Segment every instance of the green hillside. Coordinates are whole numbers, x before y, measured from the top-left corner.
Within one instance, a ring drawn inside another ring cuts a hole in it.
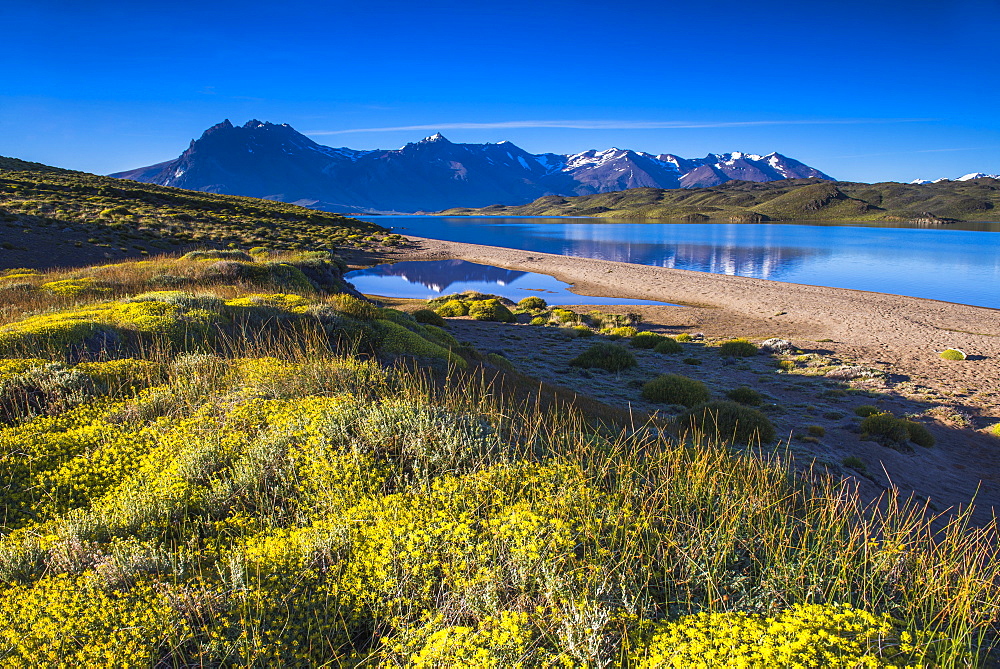
[[[190,191],[70,171],[0,156],[0,267],[24,266],[39,267],[80,265],[198,247],[263,246],[276,250],[314,249],[388,241],[394,243],[379,226],[338,215],[273,201]]]
[[[869,184],[848,182],[831,182],[814,179],[761,182],[732,181],[712,188],[678,189],[639,188],[616,192],[573,197],[546,196],[522,206],[492,206],[476,209],[458,208],[437,212],[442,215],[583,216],[618,218],[659,218],[689,221],[718,220],[749,222],[772,220],[806,220],[855,222],[876,221],[980,221],[1000,219],[1000,179],[987,179],[919,185],[892,183]]]

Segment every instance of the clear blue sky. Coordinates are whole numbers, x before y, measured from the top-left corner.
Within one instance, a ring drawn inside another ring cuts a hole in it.
[[[998,0],[942,0],[807,2],[534,1],[316,2],[78,2],[74,0],[0,0],[4,42],[0,50],[0,154],[101,174],[175,158],[203,129],[228,117],[237,125],[251,118],[289,124],[324,145],[391,149],[439,130],[454,142],[511,141],[532,152],[572,152],[612,146],[695,157],[714,151],[781,152],[845,180],[870,181],[954,177],[973,171],[1000,173],[1000,78],[996,45],[1000,8]]]

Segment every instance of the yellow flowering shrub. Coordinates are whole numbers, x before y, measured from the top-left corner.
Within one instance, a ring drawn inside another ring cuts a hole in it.
[[[854,588],[838,562],[843,528],[824,529],[816,519],[811,488],[793,488],[777,465],[735,458],[724,445],[713,451],[624,439],[601,427],[479,402],[468,389],[432,388],[373,360],[303,356],[229,357],[221,352],[55,365],[41,360],[0,360],[0,385],[35,373],[82,382],[83,400],[0,426],[0,664],[70,666],[497,666],[895,666],[972,664],[972,615],[982,630],[996,620],[996,601],[985,588],[991,572],[947,572],[956,595],[938,611],[934,636],[912,632],[933,608],[904,604],[941,585],[936,553],[918,553],[916,533],[905,532],[859,547],[871,599],[857,609],[844,605],[795,605],[771,617],[742,613],[706,613],[658,623],[673,612],[711,607],[723,590],[736,609],[768,598],[803,601],[802,592]],[[216,313],[223,307],[180,293],[132,302]],[[767,521],[780,531],[780,559],[767,558],[757,541]],[[377,320],[419,336],[398,320]],[[731,529],[720,509],[734,510]],[[880,612],[908,615],[899,623]]]
[[[84,278],[59,280],[41,284],[41,288],[54,294],[64,296],[76,296],[84,294],[97,294],[110,292],[110,288],[100,283],[97,279],[90,277]]]
[[[151,583],[139,583],[125,590],[107,590],[91,575],[76,577],[57,575],[43,578],[30,585],[18,585],[7,588],[0,599],[0,644],[4,664],[10,666],[82,667],[87,666],[149,667],[169,656],[189,633],[186,621],[164,601]]]
[[[774,616],[767,617],[737,612],[694,614],[660,626],[643,652],[639,654],[638,667],[710,668],[719,666],[757,668],[778,667],[804,667],[820,669],[828,667],[922,667],[932,656],[929,652],[931,643],[929,635],[898,630],[887,614],[876,615],[847,604],[797,604]]]
[[[225,301],[225,305],[229,307],[246,308],[261,307],[263,306],[276,308],[282,310],[291,311],[297,308],[304,307],[310,304],[310,300],[299,295],[293,294],[277,293],[279,294],[251,294]]]
[[[416,669],[432,669],[443,667],[521,668],[539,665],[543,662],[535,642],[538,635],[525,612],[502,611],[496,615],[486,616],[474,625],[444,625],[440,616],[403,636],[386,642],[386,646],[393,660],[399,665]]]

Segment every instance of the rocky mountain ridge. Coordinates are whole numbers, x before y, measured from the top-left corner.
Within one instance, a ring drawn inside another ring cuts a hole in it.
[[[832,179],[820,171],[780,154],[711,153],[701,159],[687,159],[671,154],[653,154],[614,147],[566,155],[552,153],[532,154],[508,141],[483,144],[455,144],[438,133],[394,150],[359,150],[322,146],[287,125],[252,120],[239,127],[227,120],[208,129],[176,159],[111,175],[115,177],[200,191],[261,197],[329,211],[354,213],[430,211],[459,206],[478,207],[494,204],[520,205],[547,195],[571,196],[613,192],[640,187],[675,189],[709,187],[735,180],[762,182],[799,178]]]

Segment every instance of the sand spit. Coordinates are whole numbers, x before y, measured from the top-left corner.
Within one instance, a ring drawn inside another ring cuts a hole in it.
[[[976,495],[979,522],[985,522],[1000,505],[1000,440],[986,431],[1000,419],[1000,310],[879,293],[784,283],[764,280],[410,237],[414,245],[385,255],[383,261],[460,259],[512,269],[548,274],[573,285],[573,292],[590,295],[658,300],[687,306],[631,306],[622,308],[643,314],[646,326],[669,333],[702,332],[708,337],[787,338],[804,350],[819,352],[888,371],[891,380],[885,389],[888,403],[898,397],[899,409],[938,410],[937,447],[906,455],[844,433],[844,449],[834,442],[828,458],[859,452],[869,464],[869,480],[882,488],[892,485],[930,497],[938,509],[964,503]],[[938,354],[948,347],[963,349],[971,357],[964,361],[943,361]]]

